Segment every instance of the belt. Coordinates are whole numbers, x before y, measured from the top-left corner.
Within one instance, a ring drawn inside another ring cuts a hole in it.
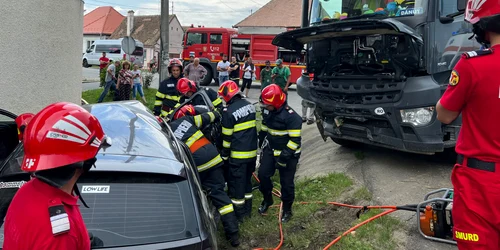
[[[466,160],[467,158],[467,167],[490,172],[495,172],[495,167],[496,163],[494,162],[488,162],[484,161],[474,158],[470,158],[463,156],[465,155],[458,154],[457,159],[457,163],[459,164],[463,164],[465,158]]]
[[[211,143],[210,142],[210,141],[204,137],[202,137],[191,145],[190,149],[191,153],[194,153],[199,149],[204,146]]]

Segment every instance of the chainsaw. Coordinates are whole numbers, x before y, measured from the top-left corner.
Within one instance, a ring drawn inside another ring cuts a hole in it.
[[[453,238],[453,222],[452,218],[453,194],[453,189],[443,188],[431,192],[426,195],[423,202],[419,203],[417,206],[417,210],[418,226],[420,234],[425,238],[434,241],[452,244],[456,244]]]

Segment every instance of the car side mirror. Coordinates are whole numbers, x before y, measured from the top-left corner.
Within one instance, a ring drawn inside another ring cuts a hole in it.
[[[442,24],[448,24],[453,22],[454,20],[454,18],[445,16],[446,17],[440,17],[439,19]]]
[[[467,0],[457,0],[457,9],[459,12],[464,11],[465,11],[467,2]]]

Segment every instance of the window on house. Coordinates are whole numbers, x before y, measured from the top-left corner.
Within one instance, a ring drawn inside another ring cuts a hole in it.
[[[210,34],[210,44],[222,44],[222,34]]]
[[[188,33],[187,37],[187,41],[186,43],[187,45],[202,44],[207,44],[207,34],[205,33]]]

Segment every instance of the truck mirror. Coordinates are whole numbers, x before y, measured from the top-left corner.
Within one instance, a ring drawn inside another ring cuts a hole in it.
[[[449,17],[445,16],[446,17],[440,17],[439,19],[442,24],[448,24],[453,22],[454,20],[454,18],[453,17]]]
[[[457,0],[457,9],[459,12],[464,11],[465,11],[467,2],[467,0]]]

